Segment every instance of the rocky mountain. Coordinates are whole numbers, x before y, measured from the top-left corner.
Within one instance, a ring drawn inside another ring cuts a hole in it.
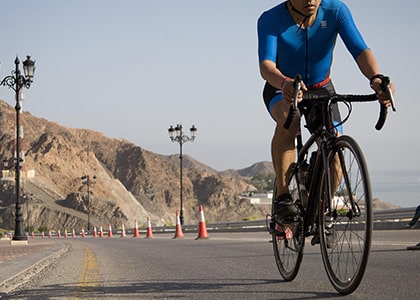
[[[25,225],[29,224],[36,229],[42,226],[49,228],[87,228],[88,198],[90,205],[90,216],[92,225],[120,227],[122,223],[131,227],[135,219],[141,226],[149,215],[154,225],[175,224],[175,211],[180,207],[179,155],[164,156],[146,150],[126,140],[109,138],[98,132],[84,129],[71,129],[35,116],[23,111],[21,120],[24,130],[23,150],[26,156],[22,168],[22,194]],[[184,155],[183,166],[183,201],[185,224],[196,224],[199,204],[203,205],[207,222],[235,221],[247,218],[264,218],[269,208],[259,205],[250,205],[249,200],[241,199],[240,194],[255,188],[245,181],[240,172],[218,172]],[[15,127],[16,113],[14,108],[0,100],[0,158],[13,168],[3,168],[0,193],[0,227],[13,229],[15,207],[14,184]],[[95,175],[96,182],[90,185],[89,197],[87,197],[87,186],[82,184],[81,179],[82,175],[88,175],[92,183]]]
[[[35,230],[41,227],[56,229],[87,228],[87,214],[89,206],[91,225],[98,227],[111,225],[115,228],[119,228],[123,222],[126,227],[132,227],[134,220],[138,220],[139,226],[144,226],[148,215],[154,225],[173,225],[175,221],[175,213],[180,207],[179,155],[164,156],[146,150],[126,140],[109,138],[98,132],[84,129],[71,129],[35,116],[23,111],[21,120],[24,136],[22,144],[25,157],[21,173],[21,197],[23,208],[25,226],[32,226]],[[268,190],[272,184],[273,168],[271,162],[260,162],[241,170],[230,170],[218,172],[184,154],[183,163],[183,203],[185,224],[197,224],[199,204],[204,205],[206,221],[211,222],[237,221],[245,219],[263,219],[270,210],[270,205],[254,205],[246,198],[242,198],[241,194],[259,189]],[[16,111],[4,101],[0,101],[0,159],[10,167],[3,167],[0,185],[0,228],[13,229],[15,222],[15,184],[14,171]],[[87,186],[82,184],[81,177],[87,174],[91,181],[88,198]],[[391,206],[375,198],[374,208],[383,209]],[[97,179],[93,185],[93,176]]]
[[[262,175],[267,177],[274,173],[274,169],[272,163],[273,162],[264,161],[266,162],[259,162],[254,164],[249,167],[243,169],[237,170],[231,170],[233,169],[227,170],[222,172],[222,174],[229,176],[240,177],[252,177],[256,175],[257,174],[262,174]]]

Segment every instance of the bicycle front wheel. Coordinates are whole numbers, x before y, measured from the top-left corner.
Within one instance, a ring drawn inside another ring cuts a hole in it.
[[[285,281],[292,281],[297,276],[303,256],[304,240],[303,221],[301,220],[286,225],[277,223],[273,218],[271,222],[273,229],[271,232],[275,261],[280,274]],[[296,175],[294,175],[289,183],[289,189],[291,189],[292,198],[295,202],[298,201],[299,189],[296,179]],[[276,199],[276,183],[274,183],[273,199]],[[274,211],[271,212],[274,216]]]
[[[318,214],[321,252],[325,268],[329,278],[335,289],[342,294],[350,294],[359,286],[365,271],[371,246],[372,226],[372,200],[370,182],[366,163],[362,152],[356,141],[348,136],[340,136],[328,154],[330,177],[325,171],[320,176],[321,180],[320,191],[320,202]]]

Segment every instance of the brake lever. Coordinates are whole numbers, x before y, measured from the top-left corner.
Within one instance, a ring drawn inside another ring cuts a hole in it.
[[[293,105],[294,109],[297,109],[298,105],[298,99],[299,93],[302,87],[302,77],[300,74],[296,74],[294,78],[293,86],[294,88],[294,100]]]
[[[387,93],[387,95],[389,98],[391,103],[391,107],[394,113],[395,112],[396,112],[395,102],[394,99],[390,85],[390,79],[388,76],[384,76],[382,80],[381,87],[383,91]]]

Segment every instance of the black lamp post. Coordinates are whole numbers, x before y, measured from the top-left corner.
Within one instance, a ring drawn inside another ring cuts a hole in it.
[[[180,222],[182,226],[184,224],[183,209],[183,201],[182,192],[183,188],[182,173],[182,163],[183,155],[182,148],[183,144],[189,141],[193,142],[195,140],[197,129],[194,125],[190,128],[190,134],[191,136],[184,135],[182,128],[183,128],[181,124],[177,124],[175,128],[171,125],[169,129],[168,128],[169,136],[172,142],[178,142],[180,146],[180,156],[179,154],[180,162]]]
[[[26,203],[27,221],[27,229],[28,235],[30,232],[30,227],[31,227],[29,222],[30,222],[29,202],[33,200],[33,194],[31,193],[25,193],[23,194],[24,202]]]
[[[27,240],[27,237],[24,232],[23,225],[23,219],[22,204],[20,200],[20,172],[23,161],[23,157],[21,156],[20,123],[20,113],[21,109],[20,102],[20,92],[23,87],[29,89],[33,80],[35,68],[35,63],[28,55],[27,58],[23,63],[24,75],[21,75],[19,67],[20,62],[17,56],[14,62],[15,64],[15,70],[11,72],[11,74],[3,79],[0,83],[0,85],[7,86],[15,91],[15,98],[16,104],[15,108],[16,112],[16,149],[15,178],[16,208],[16,214],[15,212],[16,220],[15,232],[12,240]]]
[[[96,183],[96,178],[95,174],[93,177],[93,181],[90,180],[90,176],[88,175],[83,175],[81,178],[82,184],[87,186],[87,207],[88,223],[88,227],[87,229],[89,233],[90,231],[90,206],[91,208],[90,201],[90,186]]]

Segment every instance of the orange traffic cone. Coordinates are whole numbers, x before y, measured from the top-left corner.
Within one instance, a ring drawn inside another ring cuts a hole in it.
[[[176,211],[176,232],[174,238],[173,236],[174,240],[176,238],[183,238],[184,236],[182,229],[182,224],[181,226],[179,212],[180,211]]]
[[[61,236],[61,233],[59,229],[58,231],[58,238],[62,237]]]
[[[147,217],[147,231],[146,238],[153,238],[153,236],[151,224],[150,217]]]
[[[99,236],[97,234],[97,230],[95,226],[94,228],[94,232],[93,237],[97,238],[95,237]]]
[[[48,237],[51,238],[52,236],[51,228],[48,233]],[[43,233],[44,235],[44,232]]]
[[[33,239],[35,236],[34,232],[33,231],[31,235]]]
[[[134,233],[133,237],[139,237],[140,235],[138,227],[138,224],[136,220],[135,219],[134,228]]]
[[[122,223],[121,236],[122,237],[126,237],[126,234],[125,227],[124,223]]]
[[[111,224],[109,224],[108,233],[108,237],[112,237],[112,229]]]
[[[67,229],[65,229],[64,233],[64,237],[67,238],[68,236]]]
[[[76,235],[74,228],[72,231],[72,236],[73,238],[77,236]]]
[[[102,237],[100,238],[104,237],[103,229],[101,225],[100,227],[100,230],[99,237]]]
[[[85,238],[86,236],[84,229],[83,227],[82,229],[82,237]]]
[[[203,209],[202,205],[200,205],[199,210],[199,233],[196,239],[208,239],[208,233],[206,227],[206,226]]]
[[[41,236],[43,239],[45,236],[45,235],[44,231],[42,231]]]

